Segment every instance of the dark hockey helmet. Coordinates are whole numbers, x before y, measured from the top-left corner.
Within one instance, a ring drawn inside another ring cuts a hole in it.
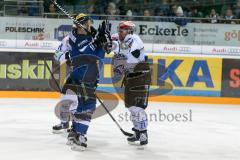
[[[93,22],[92,18],[87,15],[88,14],[81,13],[79,14],[74,18],[79,22],[79,23],[83,25],[88,21],[90,20],[93,24]],[[76,24],[76,23],[75,22],[75,24]]]

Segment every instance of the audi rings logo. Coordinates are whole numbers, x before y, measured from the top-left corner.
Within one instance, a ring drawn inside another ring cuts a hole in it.
[[[171,52],[190,52],[191,51],[191,47],[182,46],[180,47],[169,47],[165,46],[163,49],[164,51]]]
[[[0,47],[6,47],[7,46],[7,42],[5,41],[0,41]]]
[[[52,43],[46,42],[44,42],[40,44],[40,47],[45,48],[51,48],[53,46]]]
[[[189,47],[178,47],[178,51],[181,52],[190,52],[191,50],[191,48]]]
[[[217,53],[222,54],[220,53],[227,54],[240,54],[240,48],[217,48],[219,49],[213,48],[212,53]]]
[[[240,54],[240,48],[230,48],[226,51],[228,51],[228,53],[235,54]]]

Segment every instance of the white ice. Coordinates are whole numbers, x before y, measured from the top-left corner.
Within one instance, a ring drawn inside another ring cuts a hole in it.
[[[61,134],[57,135],[51,133],[51,126],[59,122],[54,113],[54,107],[58,99],[0,99],[0,160],[43,160],[47,159],[68,160],[240,160],[240,105],[218,105],[196,104],[172,103],[150,103],[147,110],[148,114],[157,114],[160,109],[162,113],[169,114],[181,114],[192,112],[192,121],[183,122],[155,121],[149,123],[149,146],[144,150],[140,150],[133,146],[129,146],[126,142],[126,137],[122,135],[116,126],[109,117],[108,115],[93,120],[89,129],[88,136],[88,149],[84,152],[80,152],[72,151],[69,146],[65,145],[66,141],[66,134]],[[122,120],[119,116],[120,112],[125,114],[126,110],[121,102],[117,109],[112,112],[118,121]],[[126,130],[130,131],[131,127],[131,123],[126,121],[121,121],[120,124]]]

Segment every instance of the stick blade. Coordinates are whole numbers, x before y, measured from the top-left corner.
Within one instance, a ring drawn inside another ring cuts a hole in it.
[[[133,134],[125,131],[122,129],[121,128],[122,133],[126,136],[130,137],[134,135]]]

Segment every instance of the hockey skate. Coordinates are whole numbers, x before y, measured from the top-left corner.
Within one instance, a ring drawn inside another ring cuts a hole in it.
[[[131,145],[135,145],[144,147],[145,146],[148,144],[148,139],[147,130],[141,131],[137,130],[133,128],[132,130],[134,131],[134,135],[130,137],[127,138],[128,143]]]
[[[68,130],[68,134],[69,132],[67,139],[67,143],[66,144],[71,146],[72,144],[73,146],[74,141],[78,141],[77,140],[78,135],[77,134],[72,128]]]
[[[52,132],[55,134],[59,134],[63,132],[63,131],[67,131],[67,130],[69,127],[69,123],[68,122],[64,123],[61,122],[61,123],[52,127]]]
[[[77,151],[85,151],[86,147],[87,149],[87,145],[86,141],[87,143],[87,138],[85,136],[81,135],[77,135],[76,139],[74,139],[73,144],[73,146],[71,148],[72,150]]]

